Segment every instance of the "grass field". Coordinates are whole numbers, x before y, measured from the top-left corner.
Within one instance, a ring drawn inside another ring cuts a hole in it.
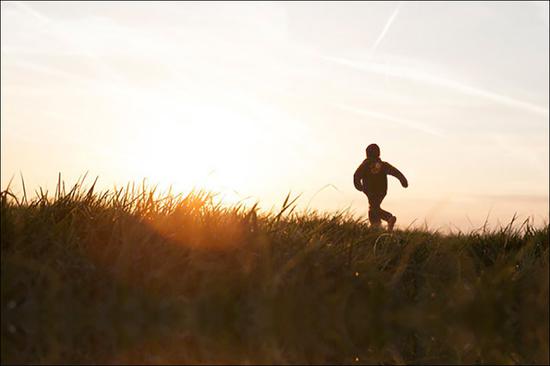
[[[256,207],[225,206],[215,203],[211,194],[199,191],[186,196],[159,195],[147,186],[100,193],[78,183],[66,191],[61,183],[50,195],[41,192],[34,198],[16,197],[6,190],[1,195],[1,363],[323,363],[352,364],[377,363],[549,363],[549,226],[534,228],[527,223],[465,233],[444,234],[417,229],[387,233],[368,228],[368,223],[342,212],[330,214],[292,212],[293,200],[288,196],[279,213],[260,213]]]

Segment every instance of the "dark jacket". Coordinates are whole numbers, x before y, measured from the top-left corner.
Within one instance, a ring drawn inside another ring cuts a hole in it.
[[[398,179],[403,187],[408,187],[408,182],[404,175],[397,169],[388,163],[380,160],[380,158],[368,158],[363,161],[354,173],[354,184],[356,189],[363,192],[370,197],[384,197],[387,192],[387,175],[392,175]]]

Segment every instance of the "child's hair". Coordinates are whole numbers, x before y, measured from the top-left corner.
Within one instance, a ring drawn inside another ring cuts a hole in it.
[[[378,145],[376,144],[371,144],[366,148],[366,152],[367,158],[376,158],[380,156],[380,149]]]

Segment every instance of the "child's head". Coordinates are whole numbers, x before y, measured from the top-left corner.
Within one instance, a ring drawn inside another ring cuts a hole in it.
[[[380,155],[380,149],[378,145],[376,144],[371,144],[366,148],[366,152],[367,158],[378,158]]]

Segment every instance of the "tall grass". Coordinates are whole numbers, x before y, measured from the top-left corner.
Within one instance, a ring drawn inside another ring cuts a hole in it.
[[[256,206],[222,206],[208,192],[196,191],[186,195],[162,194],[145,185],[100,192],[79,182],[66,190],[61,180],[52,196],[41,190],[32,198],[16,196],[8,190],[1,192],[1,363],[358,363],[549,363],[549,248],[548,225],[537,229],[528,224],[450,234],[414,229],[387,233],[369,228],[367,223],[342,212],[331,214],[293,212],[294,202],[288,195],[279,213],[261,213]]]

